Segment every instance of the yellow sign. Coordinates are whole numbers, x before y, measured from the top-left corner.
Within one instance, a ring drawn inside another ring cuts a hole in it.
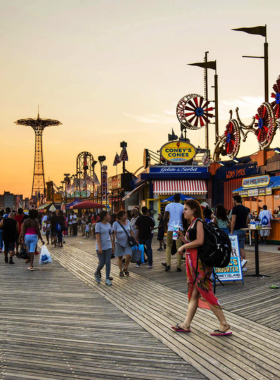
[[[194,158],[196,154],[196,150],[194,146],[188,143],[179,141],[173,141],[175,142],[170,142],[164,145],[161,149],[161,157],[165,159],[167,161],[174,163],[181,163],[186,162]]]
[[[265,176],[251,177],[243,179],[242,185],[244,188],[257,187],[261,187],[269,185],[270,181],[270,179],[269,175],[263,175]]]

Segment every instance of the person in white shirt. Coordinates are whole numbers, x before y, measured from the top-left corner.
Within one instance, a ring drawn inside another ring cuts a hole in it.
[[[262,227],[271,227],[271,221],[273,218],[271,212],[268,210],[266,205],[264,205],[262,210],[259,215],[259,219],[262,224]],[[270,234],[270,230],[261,230],[260,232],[261,240],[261,244],[267,244],[267,238]]]
[[[173,242],[173,232],[174,226],[179,225],[181,230],[183,230],[183,216],[184,206],[180,203],[181,197],[180,199],[180,194],[174,194],[174,202],[167,205],[165,209],[164,218],[165,229],[167,229],[167,238],[166,259],[166,263],[161,264],[165,267],[165,271],[169,271],[171,267],[171,253]],[[181,266],[182,256],[177,252],[177,272],[182,272]],[[176,241],[176,246],[177,250],[182,246],[182,241],[178,238]],[[168,223],[168,228],[167,226]]]

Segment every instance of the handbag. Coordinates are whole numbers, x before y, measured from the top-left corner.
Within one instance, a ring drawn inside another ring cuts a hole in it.
[[[127,236],[127,241],[129,246],[132,247],[136,245],[137,244],[135,238],[134,238],[127,233],[127,231],[122,224],[118,221],[118,222],[125,232]]]
[[[132,247],[132,251],[131,262],[134,263],[138,263],[143,262],[142,260],[142,256],[144,252],[144,246],[142,245],[136,245]]]

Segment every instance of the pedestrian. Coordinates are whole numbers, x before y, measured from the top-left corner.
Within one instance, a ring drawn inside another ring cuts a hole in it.
[[[81,222],[81,228],[82,236],[86,235],[85,234],[85,227],[87,223],[87,217],[85,213],[82,213]]]
[[[71,221],[72,220],[73,236],[77,236],[77,217],[73,210],[71,212],[72,217]]]
[[[242,199],[240,195],[233,195],[233,202],[234,206],[232,209],[232,213],[230,231],[231,235],[237,235],[240,249],[240,254],[242,259],[241,263],[242,271],[247,271],[246,262],[247,264],[245,249],[244,250],[245,245],[246,231],[241,229],[246,228],[249,222],[249,213],[246,207],[242,205]]]
[[[216,208],[216,215],[214,218],[214,223],[216,223],[218,227],[228,234],[229,234],[229,220],[226,209],[225,209],[223,205],[219,204]]]
[[[87,223],[85,226],[85,234],[86,238],[89,238],[90,230],[90,225]]]
[[[212,211],[209,207],[208,204],[203,210],[203,214],[204,220],[206,223],[210,223],[212,218]]]
[[[145,207],[142,207],[142,215],[137,218],[136,225],[137,230],[136,239],[140,245],[145,245],[147,249],[148,264],[148,268],[153,268],[153,261],[152,240],[152,229],[154,228],[155,224],[153,220],[149,215],[147,207],[143,206]],[[136,267],[140,268],[140,261],[136,263]]]
[[[33,209],[29,211],[29,218],[25,220],[24,221],[22,225],[22,229],[21,233],[24,241],[27,247],[28,253],[29,254],[30,266],[27,268],[32,271],[34,270],[33,266],[34,262],[34,255],[36,248],[38,240],[38,238],[42,241],[42,245],[44,242],[41,235],[39,223],[37,219],[38,215],[38,211],[34,209]]]
[[[110,223],[111,217],[107,211],[102,211],[100,214],[100,221],[97,223],[95,231],[96,235],[96,245],[97,255],[99,260],[99,264],[95,272],[95,280],[100,284],[100,277],[101,273],[100,272],[106,263],[106,278],[105,285],[111,286],[112,284],[110,280],[111,258],[112,252],[114,252],[113,243],[112,245],[113,239],[113,230]]]
[[[111,225],[112,226],[117,219],[117,214],[115,213],[113,213],[111,217],[111,223],[110,221]]]
[[[4,218],[8,218],[10,213],[11,213],[11,211],[10,207],[6,207],[5,211],[6,211],[4,215]]]
[[[72,219],[72,210],[69,215],[68,221],[69,229],[69,235],[72,236],[73,236],[73,232]]]
[[[16,236],[16,256],[20,255],[19,254],[19,245],[21,244],[20,241],[20,236],[22,224],[24,217],[23,209],[21,208],[18,209],[18,213],[17,216],[16,214],[14,219],[18,222],[19,227],[19,231]]]
[[[164,249],[166,249],[166,244],[164,242],[164,225],[163,216],[160,212],[158,215],[158,221],[159,221],[157,229],[158,229],[158,232],[157,239],[159,242],[160,247],[159,245],[158,251],[162,251],[164,246]]]
[[[134,234],[134,236],[137,236],[137,233],[136,222],[139,217],[139,210],[137,208],[133,208],[131,211],[131,216],[132,216],[130,221],[132,230]],[[115,215],[117,214],[112,214]]]
[[[15,214],[14,213],[10,213],[8,217],[9,218],[3,218],[0,223],[0,227],[3,231],[2,240],[3,238],[4,244],[4,256],[5,256],[4,260],[5,262],[10,264],[14,264],[13,258],[16,241],[17,234],[19,234],[19,227],[18,222],[13,218],[15,218]],[[9,260],[8,257],[8,253],[9,255]]]
[[[63,247],[63,241],[62,237],[63,235],[63,231],[65,228],[65,219],[62,210],[58,210],[57,212],[57,216],[56,233],[58,245],[58,247]]]
[[[3,241],[2,237],[3,235],[3,231],[1,227],[0,230],[0,252],[2,251],[3,245]],[[0,224],[3,219],[4,214],[4,210],[1,210],[0,213]]]
[[[95,237],[95,228],[97,223],[100,219],[101,218],[97,215],[96,211],[92,216],[91,221],[92,226],[92,230],[93,238]]]
[[[125,210],[120,210],[117,214],[117,220],[114,222],[113,227],[114,234],[113,237],[113,248],[115,248],[115,255],[117,258],[117,264],[119,268],[120,272],[119,276],[124,278],[124,274],[129,277],[128,267],[131,259],[132,252],[132,248],[128,245],[128,236],[134,237],[133,231],[132,231],[130,222],[127,218],[127,214]],[[125,258],[124,269],[122,260],[124,256]]]
[[[260,213],[259,215],[259,219],[262,225],[262,227],[271,227],[271,221],[273,218],[271,212],[268,210],[266,205],[263,205],[263,209]],[[260,232],[261,240],[261,244],[267,244],[267,237],[271,236],[270,235],[270,231],[269,229],[267,230],[261,230]]]
[[[166,206],[165,210],[164,217],[163,216],[165,226],[165,230],[167,230],[167,238],[166,259],[166,263],[162,263],[163,266],[165,266],[165,271],[170,271],[171,267],[171,253],[173,242],[173,234],[174,226],[179,225],[180,229],[183,230],[183,222],[182,222],[184,206],[180,203],[181,197],[180,199],[180,194],[174,194],[174,203],[170,203]],[[178,251],[183,242],[179,239],[176,240],[177,256],[177,272],[182,272],[181,266],[182,258]]]
[[[58,215],[57,217],[55,210],[52,214],[50,222],[51,226],[51,230],[52,244],[54,244],[54,247],[56,247],[57,239],[57,231]]]
[[[200,258],[197,257],[198,253],[198,248],[204,244],[204,232],[203,223],[198,219],[202,219],[202,212],[199,203],[195,200],[186,200],[184,207],[184,217],[192,222],[191,223],[184,239],[185,244],[181,246],[178,250],[181,255],[185,249],[186,251],[186,264],[188,287],[188,310],[186,318],[182,323],[172,327],[173,330],[177,332],[187,333],[191,332],[191,323],[198,307],[211,310],[219,320],[220,324],[217,330],[214,331],[209,335],[218,336],[232,335],[229,331],[230,327],[226,320],[218,300],[213,293],[211,278],[212,270],[214,268],[209,267],[201,262]],[[196,268],[198,268],[198,273],[196,273]]]

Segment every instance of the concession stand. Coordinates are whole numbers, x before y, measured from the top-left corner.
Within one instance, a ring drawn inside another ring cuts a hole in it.
[[[208,170],[208,166],[207,154],[205,149],[196,148],[190,143],[188,139],[181,139],[178,141],[172,141],[165,144],[161,147],[158,161],[155,165],[145,162],[146,155],[144,150],[144,171],[138,175],[137,179],[134,183],[134,189],[122,199],[127,200],[133,195],[138,194],[138,205],[145,206],[154,211],[153,219],[157,218],[158,213],[163,213],[167,202],[163,202],[169,196],[179,193],[183,195],[187,195],[198,200],[207,201],[210,205],[211,203],[207,196],[208,192],[208,181],[210,177]],[[204,160],[202,159],[203,154]]]
[[[234,190],[232,195],[239,194],[242,198],[244,206],[249,208],[253,213],[254,211],[258,216],[263,206],[263,205],[267,205],[267,209],[271,212],[274,218],[271,223],[272,229],[268,241],[275,244],[280,244],[280,176],[275,176],[263,175],[259,176],[244,178],[242,182],[242,186]]]

